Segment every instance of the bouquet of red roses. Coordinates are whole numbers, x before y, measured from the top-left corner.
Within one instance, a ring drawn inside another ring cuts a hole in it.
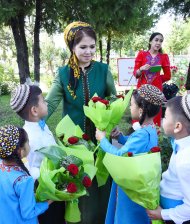
[[[109,138],[110,134],[113,129],[120,121],[130,101],[133,89],[131,87],[131,90],[124,96],[119,95],[118,97],[111,97],[110,100],[103,99],[97,96],[95,96],[89,101],[88,106],[84,106],[84,112],[87,117],[91,119],[91,120],[99,130],[106,131],[106,137]],[[107,180],[109,174],[102,161],[104,157],[105,153],[103,150],[99,150],[97,154],[96,164],[95,164],[98,169],[96,175],[98,186],[101,186],[105,184]]]
[[[40,178],[38,179],[39,183],[36,193],[37,200],[42,201],[49,199],[56,201],[67,201],[66,206],[65,216],[65,220],[69,222],[80,222],[80,212],[78,206],[78,198],[84,195],[88,194],[87,189],[91,186],[92,180],[96,172],[96,168],[90,164],[84,164],[82,160],[77,157],[72,155],[68,155],[61,147],[57,146],[51,146],[42,148],[38,151],[46,156],[42,162],[40,169]]]
[[[66,151],[68,155],[72,155],[76,156],[82,160],[84,164],[94,164],[94,154],[93,152],[96,147],[94,143],[90,140],[89,136],[83,132],[79,126],[80,125],[75,125],[74,123],[68,115],[66,115],[59,123],[56,128],[56,135],[58,138],[58,144],[65,149],[63,150]]]

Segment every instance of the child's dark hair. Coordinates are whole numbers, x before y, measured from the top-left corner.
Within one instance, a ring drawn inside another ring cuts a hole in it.
[[[153,32],[149,39],[148,49],[150,50],[151,46],[150,42],[154,39],[155,36],[160,35],[164,38],[162,34],[158,32],[155,32],[154,34]],[[163,53],[163,51],[161,47],[159,50],[160,53]]]
[[[37,86],[33,85],[31,86],[30,87],[30,93],[26,104],[22,110],[18,112],[18,115],[25,120],[28,120],[29,118],[29,112],[31,108],[31,107],[36,106],[37,106],[39,101],[39,97],[38,97],[42,92],[42,90]]]
[[[4,160],[14,160],[17,164],[17,165],[21,167],[21,169],[25,171],[29,176],[30,174],[28,170],[25,166],[22,160],[18,154],[18,150],[19,148],[24,146],[24,145],[28,140],[28,136],[26,131],[22,128],[18,127],[19,133],[19,140],[16,150],[9,156]]]
[[[155,116],[159,113],[160,109],[160,106],[158,105],[153,104],[149,102],[139,95],[138,90],[134,90],[133,94],[134,100],[135,98],[136,103],[140,109],[141,108],[143,111],[142,116],[141,116],[139,121],[140,125],[142,125],[147,115],[150,119],[151,118]]]
[[[190,134],[190,121],[187,117],[183,110],[181,102],[182,102],[182,96],[177,96],[167,101],[166,106],[166,108],[169,108],[172,113],[173,117],[174,120],[177,121],[181,122],[186,129],[189,134]]]

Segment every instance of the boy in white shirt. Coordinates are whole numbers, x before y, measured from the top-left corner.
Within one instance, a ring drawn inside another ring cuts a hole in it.
[[[56,143],[52,133],[46,124],[42,123],[42,119],[48,114],[47,104],[44,99],[41,89],[37,86],[33,85],[34,86],[24,85],[26,84],[18,86],[12,93],[10,105],[13,110],[23,119],[26,121],[23,127],[26,131],[28,135],[29,139],[30,148],[31,150],[28,156],[29,167],[29,171],[31,175],[35,180],[39,178],[41,172],[39,171],[42,160],[45,157],[41,153],[34,151],[41,148],[52,145],[56,145]]]
[[[30,148],[30,152],[27,158],[29,165],[29,171],[32,177],[36,180],[40,177],[40,166],[42,161],[44,157],[41,153],[34,151],[41,148],[52,145],[56,145],[56,143],[52,133],[47,126],[43,120],[43,119],[48,113],[47,104],[44,99],[41,89],[37,86],[33,85],[31,86],[24,84],[20,85],[12,92],[10,104],[11,108],[23,119],[26,121],[23,127],[26,131],[28,135]],[[65,206],[64,202],[55,202],[49,209],[49,210],[39,217],[40,224],[54,224],[52,223],[60,224],[65,224],[64,218],[64,214]]]
[[[163,120],[163,125],[164,131],[166,135],[172,137],[172,145],[173,151],[168,168],[162,175],[162,179],[160,185],[160,205],[157,209],[153,210],[147,210],[148,215],[152,220],[156,219],[165,220],[165,223],[170,224],[174,223],[179,224],[186,223],[190,223],[190,180],[189,182],[190,174],[190,95],[182,96],[178,96],[169,100],[166,106],[165,118]]]

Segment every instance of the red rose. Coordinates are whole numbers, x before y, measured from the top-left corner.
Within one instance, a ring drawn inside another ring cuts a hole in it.
[[[117,98],[121,98],[124,99],[124,96],[122,95],[116,95]]]
[[[84,133],[82,136],[83,139],[87,141],[91,139],[90,138],[87,134]]]
[[[109,101],[104,99],[98,101],[102,103],[104,104],[107,105],[109,104]]]
[[[71,165],[68,165],[67,169],[73,176],[77,175],[79,171],[78,167],[74,164],[69,164]]]
[[[153,147],[153,149],[152,147],[150,151],[153,153],[162,151],[161,150],[159,147]]]
[[[103,99],[100,97],[92,97],[92,101],[95,103]]]
[[[75,193],[77,191],[77,187],[76,184],[71,182],[71,184],[70,182],[67,186],[67,191],[70,193]]]
[[[68,142],[71,144],[76,144],[79,140],[79,138],[77,137],[70,137],[69,139],[68,137]]]
[[[91,186],[92,182],[90,178],[88,176],[84,176],[83,181],[82,179],[82,184],[87,188]]]
[[[128,157],[132,157],[133,155],[133,153],[131,152],[127,152]]]

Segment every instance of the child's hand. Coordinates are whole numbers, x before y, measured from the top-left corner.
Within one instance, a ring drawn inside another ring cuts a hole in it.
[[[117,127],[113,129],[111,133],[111,138],[118,139],[118,138],[121,133],[119,129],[117,128],[119,127]]]
[[[47,200],[47,201],[49,205],[53,203],[55,201],[51,200]]]
[[[161,212],[162,208],[159,206],[154,210],[150,210],[146,209],[147,215],[148,215],[150,219],[155,220],[162,220]]]
[[[98,141],[102,141],[100,140],[102,139],[106,136],[106,132],[104,131],[100,131],[100,130],[96,128],[96,135],[95,136]]]

